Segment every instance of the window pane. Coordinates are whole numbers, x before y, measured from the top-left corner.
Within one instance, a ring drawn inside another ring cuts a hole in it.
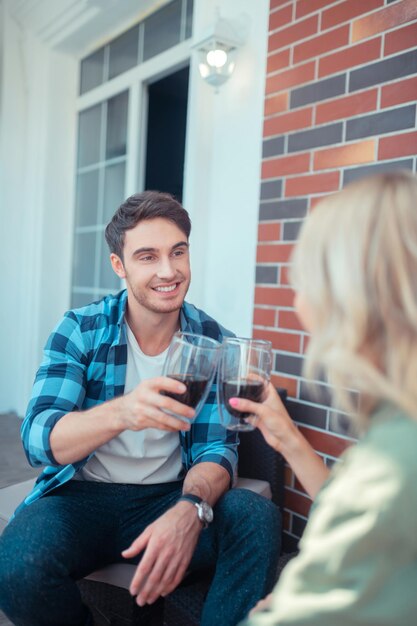
[[[71,301],[71,308],[76,308],[84,306],[89,304],[98,299],[93,292],[84,293],[80,293],[72,292]]]
[[[79,130],[78,135],[79,139],[78,146],[78,168],[96,163],[100,160],[100,141],[101,119],[101,105],[97,105],[79,113]]]
[[[107,123],[106,158],[109,159],[126,154],[127,136],[127,123],[128,101],[128,92],[126,91],[111,99],[108,100]]]
[[[109,79],[110,79],[137,65],[138,57],[138,48],[139,26],[135,26],[110,43],[109,58]]]
[[[144,35],[144,60],[147,60],[165,50],[179,43],[180,39],[181,17],[181,0],[176,0],[169,4],[150,16],[145,20]]]
[[[76,207],[76,227],[96,225],[97,221],[98,191],[98,183],[99,177],[97,168],[95,170],[79,174],[77,178]]]
[[[81,61],[80,84],[80,95],[103,83],[104,50],[104,47],[103,47],[83,60]]]
[[[104,193],[103,222],[107,224],[125,198],[125,163],[124,162],[106,167],[105,172]]]
[[[76,233],[75,238],[75,245],[73,267],[73,286],[84,287],[94,287],[95,251],[97,233],[93,232],[91,233]],[[102,237],[102,232],[98,234]]]
[[[109,257],[110,253],[106,242],[104,242],[102,248],[102,252],[100,262],[100,273],[99,284],[100,288],[109,290],[109,292],[118,292],[121,288],[121,281],[119,277],[115,274],[112,268]]]
[[[187,0],[186,21],[186,25],[185,36],[186,40],[192,36],[192,28],[193,6],[193,0]]]

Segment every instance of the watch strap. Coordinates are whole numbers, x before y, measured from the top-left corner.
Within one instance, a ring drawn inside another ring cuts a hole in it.
[[[192,494],[184,494],[179,498],[178,502],[181,501],[188,501],[197,505],[202,504],[200,503],[204,500],[202,498],[196,495]]]

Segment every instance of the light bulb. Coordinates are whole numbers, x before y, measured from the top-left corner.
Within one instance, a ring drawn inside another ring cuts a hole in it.
[[[224,50],[216,49],[217,50],[212,50],[208,52],[206,57],[208,65],[215,68],[221,68],[226,64],[227,60],[227,54]]]

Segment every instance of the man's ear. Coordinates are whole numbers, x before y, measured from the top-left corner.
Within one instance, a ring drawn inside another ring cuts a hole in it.
[[[124,266],[122,261],[119,256],[114,253],[110,253],[110,259],[112,267],[114,271],[118,276],[118,277],[122,279],[126,277],[126,274]]]

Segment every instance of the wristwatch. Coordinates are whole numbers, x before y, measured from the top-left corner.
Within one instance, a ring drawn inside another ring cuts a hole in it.
[[[178,501],[188,501],[194,504],[197,509],[198,517],[202,523],[204,528],[207,528],[209,524],[213,521],[214,516],[212,507],[208,503],[198,496],[191,494],[183,494]]]

